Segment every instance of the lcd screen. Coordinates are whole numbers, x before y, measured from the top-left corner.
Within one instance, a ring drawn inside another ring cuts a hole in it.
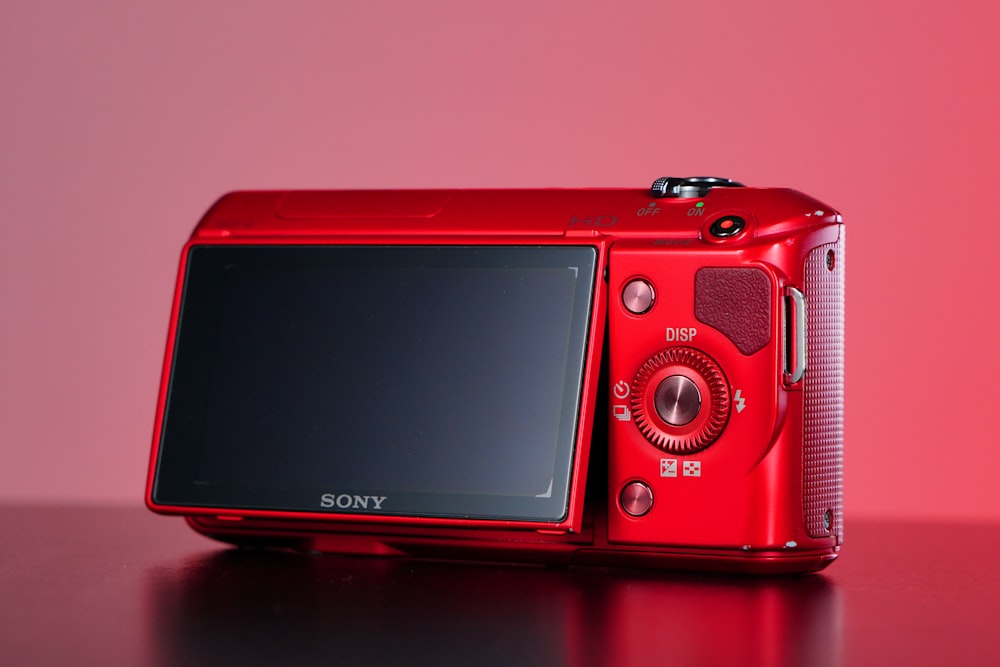
[[[566,513],[594,286],[596,250],[588,246],[194,246],[188,259],[153,491],[155,503],[178,506],[540,521],[559,521]]]

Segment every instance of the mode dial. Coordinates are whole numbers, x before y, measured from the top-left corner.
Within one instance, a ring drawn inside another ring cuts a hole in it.
[[[730,389],[727,379],[716,362],[699,350],[686,347],[676,347],[663,350],[649,358],[639,369],[633,381],[630,406],[636,424],[643,436],[653,445],[667,452],[678,454],[690,454],[705,449],[719,437],[727,424],[731,409]]]

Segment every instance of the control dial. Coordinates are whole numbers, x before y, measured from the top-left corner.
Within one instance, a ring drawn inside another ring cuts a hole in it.
[[[690,454],[705,449],[717,439],[727,424],[731,409],[729,382],[716,362],[700,351],[685,346],[666,349],[649,358],[640,368],[633,381],[630,405],[635,422],[641,433],[651,444],[667,452],[678,454]]]

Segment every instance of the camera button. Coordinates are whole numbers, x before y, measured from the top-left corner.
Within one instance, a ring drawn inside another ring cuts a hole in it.
[[[716,238],[729,238],[737,235],[745,229],[746,223],[743,217],[732,215],[719,218],[712,223],[709,228],[709,233]]]
[[[652,507],[653,503],[653,494],[649,486],[642,482],[634,481],[627,484],[621,492],[620,499],[622,509],[628,514],[634,517],[639,517],[648,513]]]
[[[696,384],[690,379],[683,375],[671,375],[662,381],[655,390],[654,405],[657,413],[663,421],[672,426],[685,426],[695,419],[700,411],[702,402],[701,395]]]
[[[728,383],[722,370],[714,360],[695,348],[674,347],[663,350],[650,358],[640,367],[633,380],[628,408],[640,433],[654,446],[664,451],[676,454],[691,454],[702,450],[714,443],[728,423],[732,403]]]
[[[632,280],[626,284],[622,291],[622,302],[625,308],[630,312],[637,315],[643,314],[649,311],[652,306],[655,299],[655,293],[651,284],[647,281],[640,278]]]

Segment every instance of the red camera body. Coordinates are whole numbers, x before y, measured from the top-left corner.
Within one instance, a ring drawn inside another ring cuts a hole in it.
[[[203,218],[183,252],[161,387],[145,501],[156,512],[184,515],[195,530],[225,542],[343,553],[761,572],[814,572],[836,559],[842,539],[844,226],[836,210],[794,190],[746,187],[720,178],[659,178],[651,189],[247,192],[225,195]]]

